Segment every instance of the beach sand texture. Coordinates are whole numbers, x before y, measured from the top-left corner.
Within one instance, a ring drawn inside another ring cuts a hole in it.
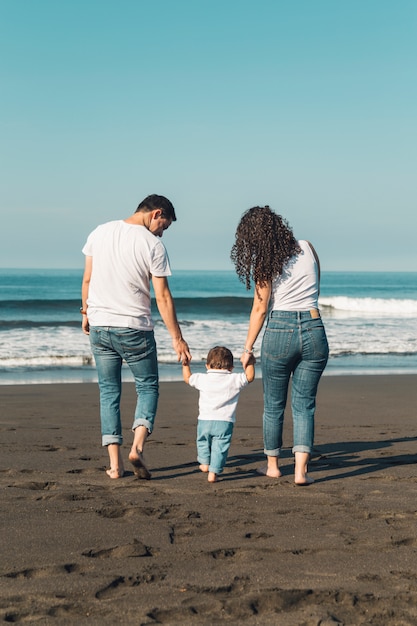
[[[241,393],[234,436],[225,473],[217,484],[209,484],[195,462],[195,439],[198,393],[182,383],[162,383],[156,427],[144,453],[153,475],[150,481],[137,480],[127,461],[135,393],[132,383],[125,384],[122,403],[125,440],[123,452],[128,474],[121,480],[110,480],[106,474],[107,452],[100,446],[98,388],[91,384],[1,386],[1,511],[0,618],[5,623],[73,624],[202,625],[231,624],[301,626],[357,625],[402,626],[417,624],[417,450],[416,423],[417,375],[324,377],[320,385],[316,425],[316,451],[309,470],[316,483],[308,488],[294,486],[290,416],[286,418],[281,480],[265,478],[254,471],[264,462],[262,439],[262,391],[259,379]]]

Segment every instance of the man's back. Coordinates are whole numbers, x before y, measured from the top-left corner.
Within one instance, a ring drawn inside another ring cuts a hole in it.
[[[130,224],[122,220],[117,220],[98,226],[89,236],[86,244],[83,249],[84,255],[93,257],[92,271],[88,297],[89,322],[91,326],[106,326],[129,327],[144,330],[153,329],[150,307],[150,275],[167,276],[171,274],[168,257],[163,243],[145,227],[141,225]]]

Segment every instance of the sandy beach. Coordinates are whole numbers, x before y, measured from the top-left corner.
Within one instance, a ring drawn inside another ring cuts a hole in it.
[[[98,390],[95,384],[0,386],[1,499],[0,619],[4,622],[54,624],[216,625],[223,624],[310,626],[348,625],[403,626],[417,624],[417,375],[381,376],[325,376],[320,385],[316,423],[315,453],[309,471],[316,482],[310,487],[296,487],[293,482],[291,418],[287,415],[280,479],[269,479],[255,473],[264,460],[262,438],[262,391],[259,379],[242,392],[229,459],[221,480],[212,486],[198,469],[195,457],[195,437],[198,393],[182,383],[162,383],[156,427],[144,453],[153,476],[150,482],[136,479],[127,461],[135,393],[132,383],[125,384],[122,404],[125,442],[123,451],[127,472],[122,480],[110,480],[105,473],[107,454],[100,444]]]

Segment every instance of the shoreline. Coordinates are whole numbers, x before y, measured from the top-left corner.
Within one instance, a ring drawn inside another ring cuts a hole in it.
[[[98,386],[94,383],[13,385],[1,385],[0,428],[2,448],[0,475],[3,505],[0,511],[3,545],[0,572],[0,614],[4,621],[38,621],[44,624],[154,624],[211,626],[220,623],[277,626],[292,626],[343,623],[347,626],[410,624],[417,622],[416,500],[417,472],[416,375],[377,375],[323,376],[318,392],[315,449],[308,473],[317,481],[307,489],[294,486],[291,447],[291,419],[286,415],[280,480],[263,477],[255,472],[264,461],[262,435],[262,383],[258,379],[242,391],[228,463],[220,481],[211,486],[197,467],[195,445],[198,393],[181,382],[161,382],[158,415],[144,454],[153,476],[150,481],[137,481],[127,461],[135,396],[134,383],[125,383],[122,396],[123,452],[127,473],[120,481],[106,477],[107,452],[100,446]]]
[[[63,368],[55,367],[48,369],[38,369],[19,371],[19,369],[0,372],[0,389],[5,386],[49,384],[97,384],[97,375],[95,367],[85,368]],[[417,363],[413,363],[405,367],[399,358],[394,364],[392,354],[389,359],[390,365],[382,365],[378,367],[370,365],[353,365],[345,364],[335,363],[336,359],[328,364],[323,374],[323,378],[346,376],[400,376],[417,375]],[[182,373],[181,366],[177,363],[159,363],[160,383],[173,382],[182,382]],[[133,382],[133,378],[128,367],[124,364],[122,371],[122,379],[124,383]],[[193,361],[193,372],[205,372],[205,360]],[[260,361],[258,356],[256,371],[256,379],[261,380]],[[241,365],[236,358],[236,370],[241,371]]]

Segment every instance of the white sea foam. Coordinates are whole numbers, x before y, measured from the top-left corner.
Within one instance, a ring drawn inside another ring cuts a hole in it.
[[[340,311],[345,314],[350,313],[363,315],[365,314],[382,316],[386,315],[417,316],[417,300],[405,299],[388,299],[364,297],[362,298],[354,298],[342,296],[335,296],[331,297],[319,297],[319,306],[324,308],[327,315]]]
[[[37,272],[5,272],[0,274],[0,383],[28,382],[91,381],[96,375],[88,337],[81,332],[78,312],[80,273],[51,271],[41,275]],[[322,292],[319,302],[330,345],[330,360],[326,373],[359,373],[379,371],[412,372],[417,371],[417,273],[339,273],[323,273]],[[179,272],[169,281],[177,297],[176,303],[184,336],[191,348],[194,369],[203,368],[208,350],[215,344],[228,345],[238,361],[246,338],[251,294],[246,292],[233,273]],[[177,363],[170,336],[160,320],[155,327],[161,378],[177,380],[181,377],[181,368]],[[255,345],[255,353],[259,358],[262,331]],[[50,307],[53,300],[57,306]]]
[[[28,368],[66,367],[71,368],[90,367],[94,365],[88,338],[78,328],[58,327],[54,329],[43,327],[5,331],[1,333],[0,352],[0,371],[15,368]],[[376,355],[417,354],[417,337],[415,319],[411,317],[402,318],[385,316],[377,321],[367,316],[341,317],[328,316],[325,311],[324,321],[329,342],[331,357],[360,354]],[[238,359],[243,348],[247,330],[247,321],[207,320],[190,324],[183,328],[185,338],[189,344],[195,363],[204,360],[209,349],[215,345],[227,345]],[[159,362],[168,364],[177,362],[171,339],[165,327],[158,325],[155,329]],[[262,332],[255,345],[255,353],[259,356]]]

